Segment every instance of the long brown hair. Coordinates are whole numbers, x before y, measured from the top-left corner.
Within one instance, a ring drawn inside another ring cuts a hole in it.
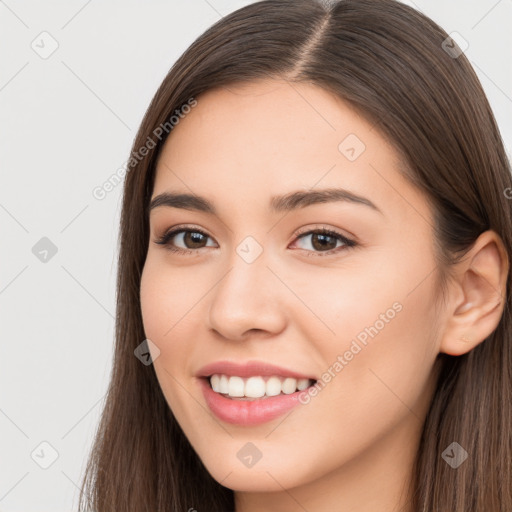
[[[402,157],[401,173],[426,194],[435,214],[435,235],[442,289],[453,265],[485,230],[492,229],[500,235],[509,256],[512,252],[512,201],[505,196],[511,185],[511,170],[497,124],[479,80],[464,54],[459,53],[442,28],[418,11],[394,0],[344,0],[337,2],[270,0],[254,3],[229,14],[205,31],[174,64],[153,98],[134,141],[130,166],[125,180],[120,229],[117,292],[116,338],[113,368],[105,404],[82,484],[80,506],[85,503],[96,512],[233,511],[234,492],[213,480],[178,425],[160,389],[153,366],[141,364],[133,352],[145,338],[141,315],[139,289],[149,238],[147,206],[153,189],[155,165],[169,130],[161,131],[175,111],[211,88],[272,77],[317,85],[339,96],[376,127]],[[416,512],[510,512],[512,508],[512,397],[511,272],[507,277],[506,302],[500,323],[489,337],[464,356],[438,355],[439,377],[418,450],[410,504]],[[441,457],[442,451],[455,440],[470,453],[470,461],[453,470]],[[133,156],[152,139],[152,147],[143,159]]]

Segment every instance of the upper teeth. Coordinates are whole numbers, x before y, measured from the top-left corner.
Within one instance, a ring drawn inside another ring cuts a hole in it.
[[[303,379],[287,378],[276,376],[267,377],[253,376],[246,379],[238,376],[231,376],[215,374],[210,377],[210,381],[213,391],[223,394],[227,394],[232,397],[244,397],[257,398],[265,396],[275,396],[281,393],[288,394],[294,393],[297,390],[304,390],[314,382],[307,378]]]

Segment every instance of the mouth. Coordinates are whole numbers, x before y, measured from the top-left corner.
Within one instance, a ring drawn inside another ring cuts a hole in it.
[[[256,426],[273,420],[283,415],[303,402],[301,395],[318,381],[311,379],[306,379],[302,382],[288,377],[271,376],[263,377],[253,376],[246,379],[236,376],[214,374],[212,375],[198,378],[206,404],[216,417],[224,422],[244,427]],[[266,395],[268,388],[270,395]],[[260,396],[246,396],[253,394]]]
[[[284,395],[291,395],[306,390],[316,384],[317,380],[308,378],[299,379],[295,378],[276,375],[270,376],[252,376],[246,378],[234,375],[217,374],[213,374],[202,378],[207,384],[213,392],[226,398],[237,401],[248,401],[265,400]]]

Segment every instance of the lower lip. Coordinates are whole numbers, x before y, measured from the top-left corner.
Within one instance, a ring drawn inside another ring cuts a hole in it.
[[[261,399],[249,400],[233,400],[213,391],[207,378],[199,378],[205,400],[212,412],[220,419],[228,423],[246,426],[265,423],[274,419],[284,414],[300,403],[298,396],[306,390],[298,391],[287,395],[285,394]]]

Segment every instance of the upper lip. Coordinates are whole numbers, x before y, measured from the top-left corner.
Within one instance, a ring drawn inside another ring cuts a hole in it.
[[[214,374],[221,374],[231,376],[249,377],[254,376],[277,376],[290,377],[298,379],[306,379],[317,380],[315,377],[283,367],[278,366],[262,361],[250,361],[243,363],[238,363],[231,361],[216,361],[202,367],[196,374],[199,377],[208,377]]]

